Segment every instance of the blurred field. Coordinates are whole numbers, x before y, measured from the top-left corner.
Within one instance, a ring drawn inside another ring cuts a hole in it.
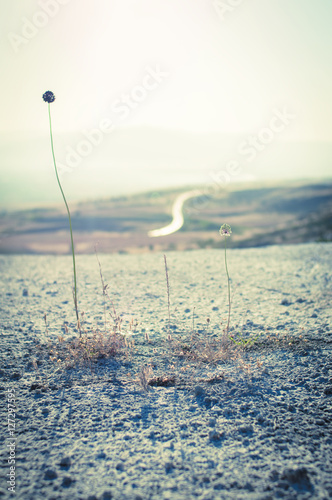
[[[149,230],[160,228],[170,223],[172,205],[177,196],[187,189],[169,190],[145,193],[138,195],[70,204],[71,209],[76,253],[93,253],[97,243],[99,252],[113,252],[132,253],[162,250],[183,250],[218,247],[222,245],[218,232],[220,225],[226,222],[232,226],[233,234],[228,246],[238,247],[254,247],[275,244],[289,244],[320,241],[332,241],[332,181],[313,184],[295,183],[285,185],[265,186],[253,185],[239,186],[220,190],[212,196],[204,194],[199,198],[189,200],[184,207],[185,222],[181,230],[171,235],[153,239],[147,235]],[[15,211],[1,211],[0,216],[0,253],[31,254],[63,254],[70,253],[70,245],[67,215],[60,201],[58,206]]]

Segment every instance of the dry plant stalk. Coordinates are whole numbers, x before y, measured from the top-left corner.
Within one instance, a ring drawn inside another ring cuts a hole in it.
[[[96,256],[99,266],[100,276],[102,285],[102,289],[104,300],[104,314],[105,334],[107,330],[106,309],[106,302],[105,298],[107,297],[111,305],[111,311],[109,311],[110,317],[112,318],[114,325],[113,329],[113,333],[121,333],[121,329],[122,319],[117,313],[113,302],[109,295],[108,290],[108,284],[104,281],[101,264],[98,255],[96,245],[95,250]]]
[[[108,288],[108,284],[105,285],[102,272],[101,264],[98,256],[97,249],[97,245],[95,245],[95,252],[99,267],[100,277],[102,285],[103,298],[104,314],[104,321],[105,333],[107,329],[106,310],[106,299],[105,301],[107,286]]]
[[[51,149],[55,171],[57,182],[63,198],[65,205],[68,217],[70,234],[71,248],[72,257],[73,265],[73,275],[74,279],[73,296],[74,304],[76,315],[77,323],[77,327],[79,331],[79,335],[81,338],[81,330],[78,307],[77,279],[76,272],[76,268],[75,253],[73,235],[72,226],[71,215],[67,201],[59,178],[57,166],[55,157],[53,137],[50,104],[54,102],[55,96],[52,91],[47,91],[42,95],[43,99],[48,105],[49,124],[50,132],[51,145]]]
[[[164,254],[165,271],[166,275],[167,294],[168,300],[168,340],[171,340],[170,327],[170,294],[169,279],[167,263],[166,255]]]
[[[39,383],[35,382],[36,383],[32,384],[32,387],[35,386],[35,388],[39,388],[43,390],[47,390],[49,384],[48,383],[48,379],[46,375],[46,378],[43,377],[39,369],[38,364],[36,358],[33,358],[32,363],[33,366],[39,379]],[[36,379],[37,381],[37,376]]]
[[[150,365],[146,365],[141,367],[141,370],[138,376],[138,381],[144,392],[148,392],[149,390],[149,380],[151,376],[152,373],[152,369]]]
[[[229,330],[231,311],[231,306],[230,285],[230,279],[228,271],[227,262],[227,256],[226,252],[227,248],[227,238],[228,236],[229,238],[232,233],[230,225],[226,224],[223,224],[220,229],[219,232],[221,236],[225,237],[225,267],[227,276],[228,290],[228,308],[229,306],[228,315],[227,327],[226,329],[227,335],[229,334]]]
[[[192,330],[193,334],[195,333],[195,329],[194,325],[195,319],[195,305],[193,308],[192,324]]]

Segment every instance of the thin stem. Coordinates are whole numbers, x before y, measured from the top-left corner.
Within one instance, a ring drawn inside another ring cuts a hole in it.
[[[95,252],[96,256],[99,266],[100,276],[102,285],[104,304],[104,321],[105,333],[107,330],[106,309],[106,300],[105,298],[106,294],[106,290],[108,286],[109,285],[105,285],[102,272],[101,264],[98,256],[97,249],[97,245],[95,245]]]
[[[166,275],[167,292],[168,302],[168,335],[170,339],[170,300],[170,295],[169,280],[167,262],[166,255],[164,254],[165,271]]]
[[[192,319],[193,327],[192,331],[193,329],[193,333],[195,333],[194,325],[195,311],[195,307],[193,307],[193,314]]]
[[[227,265],[226,251],[227,245],[227,237],[225,237],[225,264],[228,281],[228,295],[229,309],[227,327],[227,335],[229,331],[230,318],[231,310],[230,289],[230,280]]]
[[[69,207],[63,190],[60,181],[58,174],[55,157],[53,140],[52,127],[50,105],[48,102],[48,109],[50,129],[51,147],[56,176],[59,187],[65,204],[68,216],[70,229],[71,245],[72,257],[73,261],[74,283],[74,303],[76,314],[78,327],[80,331],[80,337],[81,335],[79,316],[78,310],[77,289],[76,268],[74,246],[71,218]]]

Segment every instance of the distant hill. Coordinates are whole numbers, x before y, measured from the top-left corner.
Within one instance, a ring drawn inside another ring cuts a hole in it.
[[[196,217],[194,215],[187,220],[184,229],[188,230],[209,229],[220,220],[228,222],[232,227],[232,243],[234,247],[252,247],[275,244],[288,244],[318,241],[332,241],[332,183],[328,184],[319,184],[267,187],[248,189],[240,189],[224,193],[223,197],[211,200],[208,207]],[[199,245],[204,246],[209,243],[201,240]]]
[[[317,241],[332,241],[332,182],[309,184],[295,183],[275,186],[271,185],[259,186],[260,185],[229,187],[212,196],[207,193],[197,198],[187,201],[184,210],[184,225],[177,233],[157,238],[150,238],[147,233],[170,223],[172,205],[177,196],[188,188],[149,192],[138,195],[99,200],[73,205],[71,209],[76,253],[93,253],[95,244],[99,243],[99,252],[141,252],[157,250],[187,250],[197,248],[212,248],[222,246],[218,232],[220,225],[225,222],[231,224],[233,233],[229,241],[230,246],[240,248],[276,244],[290,244]],[[1,211],[0,216],[0,253],[42,253],[63,254],[70,253],[70,247],[67,216],[63,206],[40,208],[11,212]]]

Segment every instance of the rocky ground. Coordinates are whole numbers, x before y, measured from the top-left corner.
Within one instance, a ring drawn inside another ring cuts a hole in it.
[[[231,278],[232,296],[231,334],[238,339],[257,339],[242,350],[233,343],[223,345],[225,355],[215,362],[204,346],[220,345],[227,322],[227,288],[222,249],[167,253],[170,294],[170,326],[168,319],[167,296],[163,255],[100,255],[103,275],[112,304],[106,300],[105,310],[97,260],[92,255],[78,258],[79,305],[84,314],[86,331],[105,328],[105,312],[108,329],[112,323],[109,310],[121,318],[121,329],[128,343],[115,357],[77,364],[66,355],[69,339],[76,337],[71,292],[71,257],[0,256],[1,281],[1,387],[4,395],[2,409],[3,461],[0,498],[45,499],[238,499],[329,499],[332,495],[332,411],[331,303],[332,293],[331,244],[304,245],[228,251],[228,265]],[[15,484],[15,493],[8,491],[10,478]]]

